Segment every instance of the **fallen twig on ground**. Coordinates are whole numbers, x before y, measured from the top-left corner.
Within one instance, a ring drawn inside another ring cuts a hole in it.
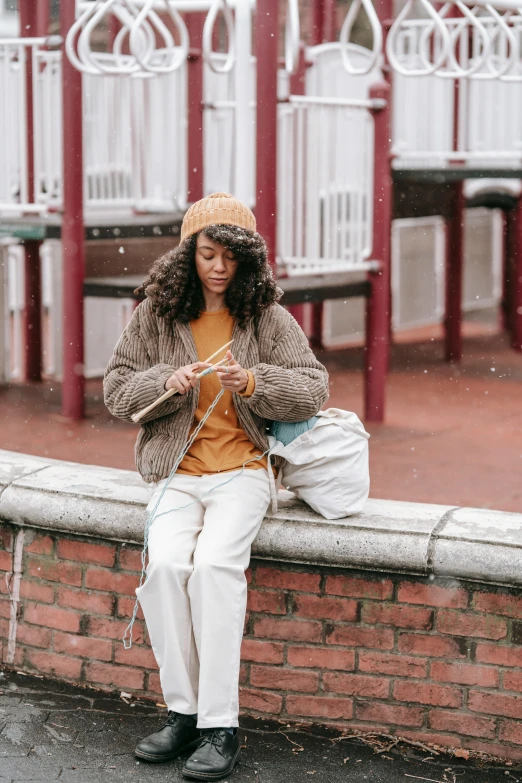
[[[418,741],[411,740],[401,736],[396,736],[384,733],[370,732],[356,732],[349,735],[343,735],[337,738],[334,738],[330,741],[337,742],[347,739],[352,739],[356,738],[364,741],[368,744],[372,744],[371,738],[383,738],[391,741],[391,744],[387,747],[375,750],[376,753],[381,753],[401,742],[405,743],[412,746],[420,748],[434,755],[439,755],[439,750],[436,749]]]
[[[293,745],[297,747],[292,751],[295,752],[299,752],[304,751],[304,747],[299,743],[294,741],[289,737],[287,735],[282,729],[279,729],[277,733],[281,734]]]

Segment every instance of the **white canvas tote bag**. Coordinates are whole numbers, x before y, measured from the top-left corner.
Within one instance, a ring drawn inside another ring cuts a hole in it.
[[[282,470],[282,485],[308,504],[315,511],[328,519],[336,519],[358,513],[362,510],[369,494],[369,463],[368,434],[356,414],[336,408],[331,408],[318,413],[318,419],[311,429],[300,435],[286,446],[270,435],[271,455],[279,455],[287,461]]]

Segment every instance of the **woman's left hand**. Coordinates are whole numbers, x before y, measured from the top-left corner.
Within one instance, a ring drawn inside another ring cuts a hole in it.
[[[217,367],[216,372],[222,387],[227,390],[233,392],[243,392],[247,388],[248,382],[248,373],[239,364],[234,358],[230,350],[225,354],[229,362],[228,367]]]

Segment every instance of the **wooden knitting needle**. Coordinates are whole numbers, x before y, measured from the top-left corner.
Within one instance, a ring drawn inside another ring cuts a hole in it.
[[[166,400],[175,394],[179,393],[177,389],[171,388],[162,395],[154,402],[132,416],[133,422],[138,423],[146,414]],[[208,363],[231,345],[234,340],[231,340],[216,351],[204,362]],[[226,360],[224,359],[219,364]],[[199,378],[201,374],[197,376]]]

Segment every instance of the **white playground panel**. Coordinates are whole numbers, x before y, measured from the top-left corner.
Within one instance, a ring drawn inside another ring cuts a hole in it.
[[[394,333],[442,323],[444,315],[445,244],[445,225],[441,216],[394,220],[392,227],[392,322]],[[503,223],[501,211],[476,208],[465,210],[463,311],[474,312],[500,305],[502,282]],[[324,346],[338,348],[363,342],[365,330],[365,306],[362,300],[336,300],[325,303],[323,334]]]
[[[83,75],[84,157],[84,193],[86,210],[91,213],[109,208],[115,211],[173,211],[186,207],[187,174],[185,162],[187,146],[185,116],[177,107],[186,105],[186,70],[184,66],[175,72],[148,79],[134,80],[120,76],[97,77],[90,74]],[[6,142],[0,146],[0,214],[47,213],[60,208],[62,201],[62,149],[61,52],[44,51],[42,39],[34,39],[37,43],[28,44],[20,40],[0,43],[0,81],[6,109],[0,117],[0,135]],[[33,57],[34,169],[34,193],[27,193],[27,158],[25,98],[25,61]]]
[[[369,87],[382,79],[382,72],[376,64],[366,75],[348,76],[343,66],[339,44],[326,44],[308,49],[307,58],[312,64],[306,71],[305,96],[289,96],[288,102],[280,104],[279,116],[278,167],[278,254],[280,264],[289,275],[360,271],[370,268],[373,227],[373,170],[374,156],[372,104],[368,96]],[[349,44],[351,66],[361,70],[369,68],[374,58],[368,50]]]

